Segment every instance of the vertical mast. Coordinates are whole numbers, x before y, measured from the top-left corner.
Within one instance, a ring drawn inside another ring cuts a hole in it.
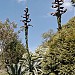
[[[66,8],[65,11],[63,6],[61,6],[64,2],[64,0],[54,0],[56,1],[52,3],[52,5],[53,3],[52,8],[56,8],[56,12],[50,14],[57,17],[58,28],[58,32],[61,28],[62,30],[61,23],[61,15],[65,13],[67,10]]]
[[[27,6],[25,10],[24,11],[24,13],[25,11],[24,16],[22,16],[24,20],[21,21],[24,23],[25,34],[25,38],[26,48],[28,54],[27,58],[28,56],[27,62],[28,60],[29,72],[32,72],[31,65],[31,58],[30,53],[28,47],[29,49],[28,44],[28,30],[29,26],[33,26],[28,23],[32,20],[30,19],[29,18],[30,13],[29,15],[28,12],[29,10]]]

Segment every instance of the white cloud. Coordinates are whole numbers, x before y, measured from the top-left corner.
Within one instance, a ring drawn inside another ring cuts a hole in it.
[[[19,3],[27,0],[17,0]]]
[[[64,2],[63,6],[69,8],[67,7],[71,7],[72,6],[71,1],[72,0],[64,0]]]
[[[72,6],[71,0],[64,0],[64,2],[63,6],[69,10],[71,10]]]

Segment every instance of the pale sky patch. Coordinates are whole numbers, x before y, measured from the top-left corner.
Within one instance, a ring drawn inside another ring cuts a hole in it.
[[[1,48],[0,51],[1,53]]]
[[[52,13],[48,13],[46,14],[42,17],[47,18],[51,16],[50,14]]]
[[[72,5],[71,0],[64,0],[64,2],[63,6],[69,10],[72,10],[71,7],[72,9]]]
[[[19,3],[27,0],[17,0]]]
[[[68,8],[72,6],[71,1],[72,0],[64,0],[64,2],[63,6]]]

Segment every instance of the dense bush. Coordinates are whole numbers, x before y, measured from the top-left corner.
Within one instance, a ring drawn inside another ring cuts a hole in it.
[[[71,19],[67,24],[62,26],[62,30],[58,31],[53,37],[49,42],[48,40],[49,48],[46,52],[46,54],[45,54],[43,59],[42,62],[41,66],[43,73],[43,75],[51,75],[49,74],[53,73],[53,75],[75,75],[75,17]]]

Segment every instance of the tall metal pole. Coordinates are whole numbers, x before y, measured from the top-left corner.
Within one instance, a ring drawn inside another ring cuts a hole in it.
[[[50,14],[57,17],[58,29],[58,30],[62,29],[61,24],[61,15],[65,13],[67,10],[66,8],[65,11],[63,6],[61,6],[64,2],[64,0],[55,0],[55,2],[51,3],[55,5],[52,5],[52,8],[57,8],[56,11],[56,12]]]
[[[25,37],[26,43],[25,41],[26,45],[26,49],[28,54],[28,62],[29,68],[29,72],[32,72],[31,62],[31,58],[30,53],[28,47],[28,30],[29,26],[33,26],[28,23],[32,20],[30,19],[29,18],[30,13],[29,15],[28,12],[29,10],[27,6],[26,9],[24,11],[25,13],[23,18],[25,19],[21,21],[24,23],[25,33]]]

